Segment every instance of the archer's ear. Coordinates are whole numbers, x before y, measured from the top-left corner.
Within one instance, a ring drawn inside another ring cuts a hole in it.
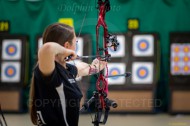
[[[70,43],[69,42],[65,42],[64,45],[65,48],[69,48],[70,47]]]

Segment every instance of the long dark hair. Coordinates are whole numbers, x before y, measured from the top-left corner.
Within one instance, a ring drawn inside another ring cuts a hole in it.
[[[43,44],[47,42],[55,42],[60,44],[61,45],[62,45],[67,41],[71,43],[72,45],[72,41],[74,37],[74,29],[68,25],[59,23],[56,23],[48,26],[43,34]]]
[[[60,23],[55,23],[50,25],[45,29],[45,30],[43,34],[43,44],[49,42],[53,42],[58,43],[63,46],[65,42],[70,42],[68,43],[72,44],[72,41],[75,35],[74,30],[73,28],[68,25]],[[37,125],[37,118],[35,102],[35,93],[34,76],[34,72],[32,75],[30,87],[29,104],[29,108],[30,116],[31,120],[34,125]]]

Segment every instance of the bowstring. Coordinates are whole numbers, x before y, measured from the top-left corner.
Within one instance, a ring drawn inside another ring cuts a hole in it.
[[[81,34],[83,26],[84,26],[84,23],[86,19],[87,13],[87,9],[86,11],[83,18],[79,32],[77,36],[77,38],[79,38]],[[79,85],[82,87],[83,86],[81,81],[83,80],[81,78],[79,81]],[[91,120],[93,121],[92,112],[90,111]],[[88,7],[91,1],[92,0],[88,0],[87,7]],[[88,75],[88,82],[90,82],[89,79],[90,81],[89,73]],[[73,59],[73,63],[76,67],[76,64],[74,60]],[[85,91],[87,92],[91,89],[89,88]],[[84,99],[84,103],[86,100],[87,99]],[[89,67],[88,65],[86,68]],[[78,40],[77,41],[78,43]],[[84,67],[84,69],[85,69],[85,68]]]

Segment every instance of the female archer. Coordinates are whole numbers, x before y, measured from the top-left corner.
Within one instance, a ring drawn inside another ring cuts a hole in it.
[[[48,26],[45,30],[43,34],[43,46],[39,49],[38,54],[38,62],[35,68],[34,67],[33,75],[31,83],[29,105],[31,120],[33,124],[43,126],[78,126],[80,101],[82,97],[82,94],[79,88],[75,79],[76,77],[85,76],[103,70],[107,63],[108,62],[100,61],[96,58],[91,64],[83,63],[85,62],[80,62],[75,65],[68,64],[65,59],[67,56],[71,57],[70,60],[73,60],[77,58],[75,51],[76,45],[76,38],[75,33],[73,28],[65,24],[55,23]]]

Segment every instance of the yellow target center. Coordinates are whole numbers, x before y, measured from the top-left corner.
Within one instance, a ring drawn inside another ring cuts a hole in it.
[[[178,66],[174,66],[174,71],[177,71],[175,72],[179,71],[179,67]]]
[[[189,71],[189,67],[187,66],[185,66],[184,69],[185,72]]]
[[[187,52],[185,53],[189,52],[189,51],[188,47],[184,47],[184,52]]]
[[[139,72],[140,76],[144,76],[146,73],[146,71],[144,69],[139,71],[141,72],[140,73]]]
[[[179,57],[177,56],[174,57],[174,62],[178,62],[179,61]]]
[[[142,42],[140,45],[140,47],[144,49],[145,47],[146,49],[146,45],[147,46],[145,42]]]
[[[184,58],[184,62],[188,62],[189,59],[186,55]]]
[[[179,48],[177,47],[175,47],[174,50],[175,52],[179,52]]]
[[[117,75],[118,73],[115,69],[113,72],[112,70],[112,75]]]
[[[8,68],[8,74],[11,75],[14,73],[14,70],[10,68],[9,70]]]
[[[9,53],[13,53],[15,51],[14,47],[10,47],[9,49]]]

